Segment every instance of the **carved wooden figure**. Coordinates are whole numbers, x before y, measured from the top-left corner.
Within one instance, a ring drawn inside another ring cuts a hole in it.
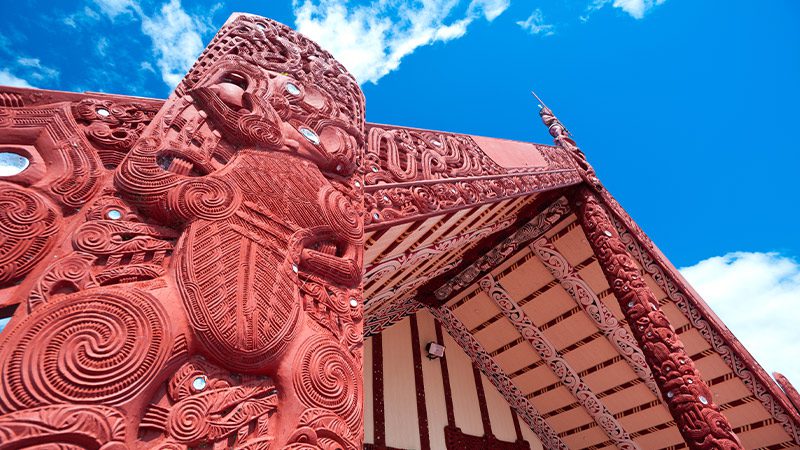
[[[122,105],[96,100],[23,108],[0,108],[0,126],[11,151],[30,160],[29,168],[0,182],[0,300],[20,305],[0,341],[0,449],[55,444],[65,448],[226,448],[359,449],[363,443],[362,338],[363,181],[357,169],[364,152],[364,99],[355,81],[327,52],[289,28],[264,18],[236,15],[229,20],[158,112],[144,104]]]

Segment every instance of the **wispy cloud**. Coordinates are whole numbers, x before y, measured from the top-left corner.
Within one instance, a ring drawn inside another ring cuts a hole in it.
[[[332,53],[362,83],[371,82],[376,83],[379,79],[398,68],[403,58],[411,54],[420,47],[437,42],[446,42],[463,36],[471,23],[482,17],[489,21],[494,20],[508,8],[511,0],[472,0],[468,3],[461,0],[428,0],[421,2],[375,0],[367,5],[349,7],[346,0],[294,0],[295,25],[298,30]]]
[[[24,79],[18,77],[14,75],[7,70],[3,68],[0,72],[0,85],[5,86],[24,87],[29,88],[33,87],[29,82]]]
[[[657,6],[662,4],[667,0],[594,0],[588,5],[588,10],[590,13],[600,9],[609,4],[616,8],[620,9],[627,13],[635,19],[642,19],[648,11]],[[589,16],[584,16],[582,19],[586,20]]]
[[[515,23],[531,34],[541,34],[544,36],[549,36],[555,34],[555,25],[545,23],[543,14],[541,10],[537,7],[525,21],[519,21]]]
[[[57,81],[60,74],[58,70],[43,64],[39,58],[19,57],[16,62],[18,67],[28,73],[33,80],[40,81]]]
[[[146,13],[138,2],[131,0],[94,0],[100,12],[113,21],[122,18],[132,18],[141,22],[141,31],[151,39],[153,54],[162,79],[170,88],[174,88],[180,81],[204,48],[202,33],[210,30],[210,17],[219,8],[219,4],[215,5],[206,16],[191,15],[184,10],[180,0],[172,0],[163,4],[159,10],[152,14]]]
[[[735,252],[701,261],[695,265],[680,269],[684,276],[709,304],[714,311],[768,372],[777,371],[782,372],[796,384],[800,384],[800,360],[786,356],[800,354],[800,329],[797,325],[797,312],[800,307],[800,262],[776,253]]]

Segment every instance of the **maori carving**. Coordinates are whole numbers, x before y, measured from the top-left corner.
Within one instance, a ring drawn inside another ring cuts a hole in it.
[[[38,309],[7,331],[13,338],[12,345],[4,344],[0,349],[0,411],[6,413],[23,409],[62,403],[119,405],[137,395],[145,383],[150,381],[162,367],[168,355],[171,342],[166,311],[157,300],[150,295],[134,289],[99,289],[76,294]]]
[[[512,235],[443,285],[434,291],[435,298],[441,302],[468,286],[483,273],[488,271],[505,260],[505,258],[517,251],[521,246],[538,237],[569,213],[568,201],[562,196],[533,219],[521,227]]]
[[[234,375],[210,364],[201,358],[196,358],[184,364],[168,381],[166,394],[159,404],[150,404],[141,421],[141,430],[159,435],[157,441],[150,441],[151,445],[158,441],[161,448],[178,448],[182,445],[196,446],[206,442],[218,442],[225,439],[229,445],[235,444],[237,448],[268,449],[273,440],[268,428],[271,415],[277,411],[277,389],[270,378]]]
[[[52,446],[50,448],[76,449],[83,448],[101,448],[105,450],[121,450],[126,448],[126,425],[124,417],[114,408],[95,406],[54,405],[52,406],[28,409],[0,416],[0,450],[23,448]]]
[[[0,287],[10,284],[28,274],[53,246],[54,242],[54,236],[59,230],[57,221],[59,217],[55,210],[42,198],[29,190],[9,183],[0,182]]]
[[[492,161],[469,136],[400,128],[371,126],[368,135],[368,152],[365,159],[365,206],[367,213],[364,225],[370,230],[410,220],[415,216],[446,212],[483,203],[576,184],[581,180],[568,154],[559,148],[540,146],[540,151],[546,162],[545,166],[533,168],[505,168]]]
[[[800,393],[796,390],[791,382],[783,375],[777,372],[773,372],[773,376],[782,389],[789,400],[796,409],[800,412]]]
[[[105,167],[109,169],[115,168],[137,141],[142,132],[159,110],[143,103],[118,103],[108,100],[101,100],[89,98],[75,102],[72,106],[72,112],[76,120],[82,127],[85,135],[88,139],[98,150],[98,154]]]
[[[438,307],[429,307],[430,312],[467,355],[471,358],[473,365],[477,367],[498,390],[508,403],[531,428],[545,448],[566,450],[569,448],[540,414],[535,407],[525,396],[463,324],[445,305]]]
[[[19,108],[0,108],[1,131],[16,140],[28,128],[45,131],[46,139],[13,148],[31,162],[21,174],[0,180],[0,287],[4,304],[25,303],[0,336],[0,448],[56,444],[64,448],[191,448],[204,445],[253,449],[282,448],[361,448],[363,438],[362,371],[363,178],[357,169],[364,152],[364,102],[356,82],[330,55],[289,28],[263,18],[239,15],[230,18],[174,93],[156,112],[148,102],[121,103],[101,97]]]
[[[594,291],[579,275],[564,257],[546,237],[542,237],[533,242],[530,247],[553,276],[570,295],[604,335],[640,378],[656,396],[660,398],[660,393],[642,353],[634,339],[599,298]]]
[[[666,316],[660,309],[656,297],[646,284],[609,217],[597,198],[589,189],[584,187],[576,193],[575,206],[582,227],[638,343],[643,352],[668,408],[675,419],[679,430],[691,449],[717,448],[734,449],[743,448],[727,420],[713,402],[710,390],[702,379],[693,362],[689,357]]]
[[[368,149],[365,159],[365,181],[367,185],[387,183],[400,183],[413,181],[501,174],[508,172],[486,156],[472,139],[466,136],[400,128],[391,129],[372,126],[368,132]]]
[[[782,404],[778,393],[772,391],[772,383],[765,380],[764,371],[757,363],[743,356],[744,352],[729,331],[722,331],[709,316],[696,296],[662,259],[652,243],[638,227],[631,227],[625,223],[633,223],[629,218],[623,223],[622,219],[611,215],[612,220],[621,240],[630,254],[638,261],[641,266],[653,279],[682,313],[686,316],[692,325],[712,347],[772,416],[777,420],[795,441],[800,442],[800,429],[791,403]],[[606,204],[619,215],[620,209],[613,208],[606,199]]]
[[[618,448],[625,449],[638,450],[639,446],[633,441],[628,433],[585,383],[578,373],[574,370],[540,330],[533,323],[519,305],[513,300],[505,289],[490,275],[486,275],[479,282],[481,288],[489,295],[505,316],[538,354],[560,380],[565,387],[570,390],[576,399],[610,439],[614,441]]]

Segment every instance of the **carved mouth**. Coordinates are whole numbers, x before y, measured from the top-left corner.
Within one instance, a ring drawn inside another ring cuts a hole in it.
[[[159,152],[156,158],[157,164],[164,170],[182,176],[196,177],[205,176],[213,172],[213,169],[203,162],[198,158],[171,150]]]

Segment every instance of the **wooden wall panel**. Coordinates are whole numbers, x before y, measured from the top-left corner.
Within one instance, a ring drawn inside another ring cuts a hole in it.
[[[508,404],[490,381],[484,375],[480,375],[483,386],[492,432],[498,439],[505,441],[512,442],[516,440],[516,433],[510,408]]]
[[[364,394],[364,403],[365,443],[374,443],[374,427],[373,404],[373,392],[372,383],[373,379],[372,368],[373,364],[372,355],[372,338],[368,338],[364,340],[363,364],[364,384],[363,382]]]
[[[408,317],[383,331],[384,395],[386,443],[388,447],[407,449],[419,449],[420,445],[413,363],[409,318]]]
[[[446,333],[444,336],[453,402],[456,424],[464,433],[476,436],[483,436],[483,428],[471,360],[459,347],[457,343]]]
[[[440,360],[423,358],[422,368],[426,401],[426,407],[428,412],[429,434],[432,449],[445,449],[445,444],[444,428],[447,424],[447,417],[444,388]],[[425,345],[429,342],[437,342],[434,317],[426,310],[420,310],[417,315],[421,343],[423,347],[423,356]]]
[[[384,414],[385,446],[393,449],[420,450],[421,446],[418,415],[410,320],[406,318],[381,332]],[[424,347],[428,342],[437,341],[434,317],[424,308],[416,313],[422,357],[421,363],[430,445],[431,450],[445,450],[445,427],[448,423],[444,384],[441,361],[427,359]],[[445,331],[442,341],[446,348],[446,361],[450,379],[451,394],[456,425],[466,434],[483,437],[484,432],[474,374],[471,360]],[[498,439],[509,442],[516,441],[516,433],[510,407],[489,381],[481,375],[492,432]],[[366,338],[364,351],[365,429],[365,443],[375,444],[374,408],[376,391],[373,386],[373,366],[378,361],[373,361],[373,338]],[[522,421],[521,432],[533,450],[542,449],[542,445],[530,429]]]

